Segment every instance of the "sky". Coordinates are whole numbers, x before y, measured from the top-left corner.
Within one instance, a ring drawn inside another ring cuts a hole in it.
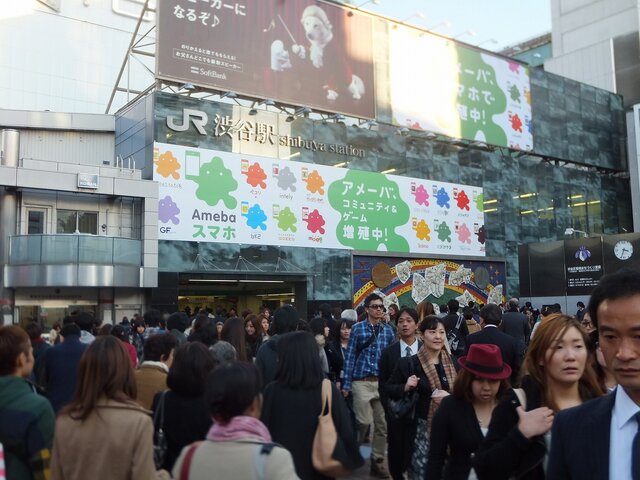
[[[406,23],[422,28],[430,29],[439,34],[450,36],[457,36],[460,41],[475,45],[488,50],[496,51],[551,31],[551,0],[379,0],[380,5],[375,5],[373,1],[359,0],[350,0],[346,2],[355,5],[362,5],[362,9],[397,20],[406,20]],[[452,25],[447,28],[443,23],[448,21]],[[476,35],[469,35],[466,31],[473,31]],[[418,11],[424,18],[417,15]]]

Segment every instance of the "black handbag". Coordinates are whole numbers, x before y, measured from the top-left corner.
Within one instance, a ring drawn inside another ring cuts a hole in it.
[[[416,406],[419,396],[417,387],[405,393],[400,399],[390,399],[388,403],[389,407],[389,416],[394,420],[412,421],[414,419]],[[413,360],[409,358],[409,376],[413,375]]]
[[[158,406],[154,414],[153,420],[154,428],[154,433],[153,452],[156,469],[160,469],[165,459],[167,448],[167,444],[166,437],[163,430],[164,420],[164,407],[166,391],[162,392],[158,402]],[[158,423],[158,418],[159,420],[159,426]]]
[[[419,396],[417,390],[415,389],[405,393],[402,398],[395,400],[393,399],[389,400],[389,415],[394,420],[413,420],[415,416],[415,410],[417,402]]]

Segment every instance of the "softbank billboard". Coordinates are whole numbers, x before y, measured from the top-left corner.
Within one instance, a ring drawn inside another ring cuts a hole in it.
[[[296,105],[303,105],[326,111],[338,112],[362,118],[375,118],[372,18],[328,3],[313,1],[251,0],[163,0],[158,3],[156,74],[158,78],[240,93],[259,98],[276,100]]]

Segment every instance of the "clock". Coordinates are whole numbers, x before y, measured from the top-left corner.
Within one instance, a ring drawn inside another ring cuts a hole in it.
[[[617,258],[621,260],[627,260],[632,256],[633,252],[633,247],[630,241],[622,240],[617,242],[614,246],[614,253]]]

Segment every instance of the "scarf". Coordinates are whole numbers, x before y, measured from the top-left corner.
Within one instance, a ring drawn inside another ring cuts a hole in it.
[[[434,365],[430,360],[428,351],[424,343],[422,347],[418,352],[417,356],[431,386],[440,390],[443,389],[439,376]],[[456,371],[450,356],[444,349],[439,355],[440,362],[442,365],[450,388],[452,388],[456,375]],[[428,435],[430,436],[432,421],[434,415],[437,408],[436,403],[430,400],[427,418],[427,427]]]
[[[230,441],[251,439],[266,442],[272,442],[271,436],[266,426],[258,419],[253,417],[240,415],[232,418],[229,422],[225,424],[215,421],[209,431],[206,438],[211,441]]]

